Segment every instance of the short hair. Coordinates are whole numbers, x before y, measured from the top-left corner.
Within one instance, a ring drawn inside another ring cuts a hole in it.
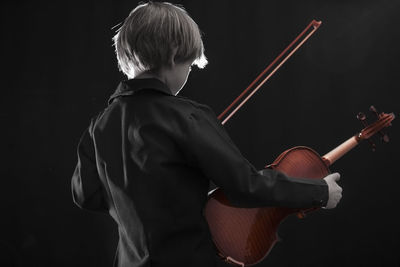
[[[119,69],[129,78],[133,78],[143,71],[157,71],[161,67],[170,65],[172,56],[175,54],[173,60],[178,63],[193,61],[193,65],[203,69],[208,62],[204,54],[204,47],[200,30],[198,26],[182,6],[175,5],[167,2],[154,2],[150,1],[147,3],[140,2],[138,6],[132,10],[113,38]]]

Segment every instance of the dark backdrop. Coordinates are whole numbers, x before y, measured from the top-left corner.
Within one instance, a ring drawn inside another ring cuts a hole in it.
[[[117,242],[116,226],[110,217],[80,210],[71,202],[70,179],[76,163],[76,145],[90,118],[105,106],[107,99],[123,76],[118,72],[111,39],[115,30],[111,28],[121,22],[136,5],[136,1],[94,1],[3,1],[1,11],[1,53],[3,84],[1,92],[1,131],[3,136],[1,188],[0,252],[3,265],[13,262],[19,266],[111,266]],[[180,1],[198,23],[204,33],[206,51],[210,64],[203,70],[194,70],[185,88],[180,94],[211,106],[218,115],[279,53],[314,18],[324,22],[318,31],[226,125],[227,130],[246,158],[259,169],[271,162],[285,149],[298,145],[306,145],[324,154],[362,128],[354,115],[373,104],[382,111],[399,113],[398,72],[400,37],[400,2],[395,0],[364,1],[228,1]],[[277,244],[263,266],[400,266],[399,176],[397,169],[400,160],[395,151],[400,148],[400,128],[396,119],[389,131],[391,142],[386,146],[377,140],[377,151],[372,153],[366,141],[331,167],[331,171],[339,171],[342,176],[340,183],[344,189],[342,201],[335,210],[324,210],[311,214],[304,220],[290,218],[281,225],[279,234],[283,241]]]

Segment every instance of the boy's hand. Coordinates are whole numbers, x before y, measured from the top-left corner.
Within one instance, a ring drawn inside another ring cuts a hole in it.
[[[335,208],[337,204],[338,204],[342,197],[342,189],[337,183],[337,182],[340,178],[340,174],[338,173],[332,173],[334,174],[327,175],[324,179],[328,185],[329,192],[329,196],[327,204],[324,208],[329,209]]]

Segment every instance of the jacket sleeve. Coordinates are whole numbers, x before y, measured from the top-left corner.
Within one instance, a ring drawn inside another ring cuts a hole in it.
[[[104,198],[104,192],[97,170],[94,145],[90,132],[93,124],[91,123],[90,127],[82,135],[77,148],[78,161],[73,174],[71,182],[73,200],[78,207],[84,209],[101,212],[108,212],[107,204]]]
[[[303,179],[289,177],[278,171],[270,169],[264,169],[258,172],[254,166],[245,159],[229,137],[211,109],[205,107],[196,110],[189,115],[190,120],[190,124],[187,137],[187,145],[191,160],[196,164],[209,179],[222,189],[224,193],[231,203],[239,207],[282,206],[293,208],[306,208],[326,206],[328,198],[328,186],[324,180],[307,179]]]

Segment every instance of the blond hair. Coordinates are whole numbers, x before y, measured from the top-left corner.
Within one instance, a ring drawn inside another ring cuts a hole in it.
[[[129,78],[133,78],[142,72],[147,71],[157,72],[161,67],[170,65],[172,58],[176,64],[189,61],[193,61],[193,65],[203,69],[208,62],[204,54],[204,47],[199,27],[182,6],[175,5],[167,2],[153,2],[149,1],[148,3],[141,3],[135,8],[130,13],[113,38],[119,69]]]

